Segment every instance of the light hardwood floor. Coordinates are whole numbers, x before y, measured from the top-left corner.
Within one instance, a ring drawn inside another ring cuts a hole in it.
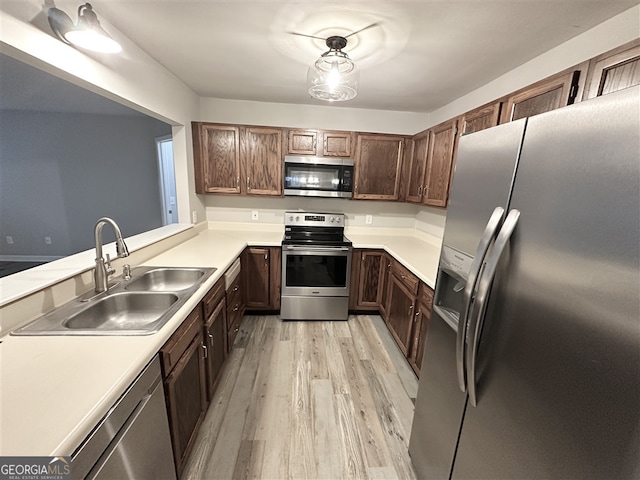
[[[241,327],[182,477],[186,479],[392,479],[414,479],[415,475],[407,452],[417,381],[379,315],[350,316],[348,322],[282,322],[278,316],[245,316]]]

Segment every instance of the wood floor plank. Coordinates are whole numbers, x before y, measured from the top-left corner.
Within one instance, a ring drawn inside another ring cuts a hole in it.
[[[381,341],[391,360],[400,379],[401,379],[403,386],[409,397],[415,400],[417,393],[418,385],[417,378],[390,333],[383,319],[378,315],[370,315],[371,323],[375,328]]]
[[[339,446],[343,459],[344,470],[341,478],[345,479],[364,480],[368,478],[367,468],[365,464],[361,438],[356,424],[354,420],[355,416],[351,400],[347,394],[338,394],[334,396],[336,413],[340,442]]]
[[[393,467],[376,467],[368,469],[368,473],[371,480],[400,480],[400,476],[399,478],[396,471]]]
[[[232,478],[236,480],[258,479],[262,478],[262,465],[265,446],[265,442],[261,440],[242,440],[236,462]]]
[[[360,327],[360,331],[367,341],[367,346],[370,352],[369,356],[379,370],[387,372],[396,372],[396,368],[393,361],[391,360],[390,355],[381,338],[373,322],[372,316],[368,315],[359,315],[355,317]],[[380,316],[376,316],[384,327],[386,329],[384,322]],[[391,336],[387,329],[383,332],[389,337]],[[406,363],[406,361],[403,357],[401,360]],[[396,350],[394,353],[402,353]]]
[[[312,380],[329,378],[327,363],[326,347],[324,339],[323,324],[327,322],[307,322],[307,327],[310,344],[311,378]]]
[[[338,337],[335,334],[333,327],[333,322],[328,322],[323,326],[324,337],[324,341],[326,352],[326,361],[329,379],[331,380],[333,390],[335,394],[348,394],[350,393],[348,380]]]
[[[291,395],[292,383],[291,366],[293,362],[293,355],[291,341],[278,341],[275,346],[274,362],[271,367],[274,376],[273,389],[269,390],[266,398],[264,415],[256,431],[257,438],[265,441],[265,451],[263,457],[262,473],[264,479],[281,479],[288,478],[290,439],[288,433],[291,411]]]
[[[314,405],[314,429],[315,433],[314,446],[316,452],[317,468],[317,478],[322,479],[331,480],[341,478],[344,469],[342,456],[336,447],[340,441],[338,434],[338,428],[334,406],[332,385],[330,380],[326,379],[312,380],[312,390]]]
[[[354,344],[345,338],[341,338],[340,342],[351,393],[350,398],[353,403],[353,408],[355,412],[355,419],[361,439],[367,467],[383,467],[393,465],[390,457],[371,390],[360,360],[355,350]]]
[[[291,440],[289,453],[289,474],[291,478],[317,478],[314,442],[315,435],[314,424],[314,407],[311,396],[311,351],[310,330],[308,322],[297,322],[295,331],[292,331],[294,351],[294,361],[292,367],[293,384],[291,394],[291,414],[289,434]]]

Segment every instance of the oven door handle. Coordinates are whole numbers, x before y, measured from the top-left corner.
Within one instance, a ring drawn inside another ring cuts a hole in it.
[[[342,251],[347,252],[352,249],[349,247],[325,247],[309,246],[305,246],[287,245],[282,248],[293,251],[300,251],[323,252],[340,252]]]

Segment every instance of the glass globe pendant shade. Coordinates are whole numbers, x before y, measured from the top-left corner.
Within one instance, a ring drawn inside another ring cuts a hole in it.
[[[343,52],[338,49],[331,48],[328,52],[326,52],[310,66],[307,75],[308,92],[313,97],[321,100],[333,102],[336,101],[344,101],[352,99],[356,96],[359,82],[359,70],[352,60]],[[329,39],[327,43],[329,46]]]

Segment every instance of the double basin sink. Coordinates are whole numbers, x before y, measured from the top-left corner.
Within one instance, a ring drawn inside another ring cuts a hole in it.
[[[115,283],[105,292],[98,294],[92,292],[65,304],[46,315],[13,332],[12,335],[149,335],[157,332],[210,276],[215,272],[215,268],[141,267],[132,268],[130,280],[122,277],[114,279]]]

